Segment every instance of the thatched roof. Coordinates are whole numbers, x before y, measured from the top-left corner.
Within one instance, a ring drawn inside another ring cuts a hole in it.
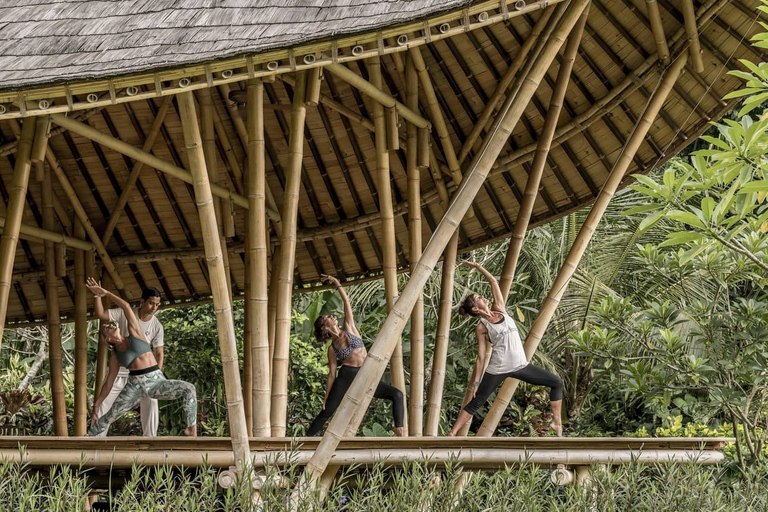
[[[539,6],[504,22],[503,8],[514,12],[514,2],[360,1],[250,2],[186,0],[49,2],[22,0],[20,5],[0,9],[0,130],[0,217],[10,188],[19,118],[43,112],[36,105],[42,98],[99,130],[141,148],[165,97],[177,90],[179,77],[190,77],[192,89],[214,85],[221,185],[240,194],[245,150],[242,120],[227,93],[243,89],[245,78],[265,72],[264,63],[277,62],[277,81],[266,84],[267,182],[279,210],[282,204],[290,115],[283,107],[291,102],[294,71],[305,66],[299,56],[317,55],[307,68],[332,58],[367,79],[367,70],[360,56],[381,53],[386,92],[404,102],[403,49],[395,41],[400,29],[426,62],[454,146],[458,152],[541,13]],[[643,0],[593,0],[532,221],[540,224],[586,205],[594,199],[659,79],[661,69]],[[307,110],[295,282],[300,289],[318,284],[320,272],[348,279],[380,276],[382,263],[370,98],[326,70],[322,84],[323,102]],[[202,235],[190,185],[146,167],[107,247],[126,285],[125,296],[136,298],[145,284],[160,287],[165,297],[176,301],[209,297],[210,285],[202,252]],[[680,150],[730,108],[721,98],[741,83],[726,72],[739,66],[738,59],[765,60],[763,51],[749,46],[749,37],[758,31],[756,0],[696,1],[705,70],[696,74],[690,66],[672,92],[628,173],[647,172]],[[464,250],[509,236],[520,204],[532,153],[543,123],[559,63],[554,63],[473,205],[475,214],[461,222],[460,245]],[[98,233],[102,233],[135,161],[54,125],[49,144]],[[24,322],[45,316],[42,280],[42,243],[27,235],[18,248],[7,320]],[[444,148],[434,132],[432,141],[440,167],[421,174],[423,236],[426,241],[443,215],[436,184],[456,187],[445,167]],[[393,198],[395,202],[398,266],[404,270],[409,264],[405,155],[402,149],[391,153]],[[178,112],[173,103],[151,150],[155,155],[182,168],[187,164]],[[688,47],[679,2],[659,0],[663,25],[673,58]],[[235,236],[228,239],[235,295],[243,289],[244,210],[234,206]],[[32,179],[23,224],[40,226],[41,185]],[[68,251],[69,273],[59,294],[63,315],[72,313],[72,250]],[[58,182],[54,182],[61,230],[68,230],[68,200]],[[421,115],[430,117],[423,95]],[[365,53],[356,55],[350,49],[359,44]],[[490,16],[483,24],[478,9]]]

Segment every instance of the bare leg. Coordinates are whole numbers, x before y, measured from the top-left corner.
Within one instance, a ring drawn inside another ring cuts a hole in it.
[[[456,436],[458,432],[464,424],[472,418],[471,414],[462,409],[459,414],[457,419],[448,436]]]
[[[558,400],[556,401],[551,401],[550,407],[553,417],[550,427],[553,431],[554,430],[558,437],[563,437],[562,429],[561,408],[562,404],[562,400]]]

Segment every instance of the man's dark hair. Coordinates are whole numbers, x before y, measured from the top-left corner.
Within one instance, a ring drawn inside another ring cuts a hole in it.
[[[160,298],[161,297],[161,293],[160,292],[157,288],[153,287],[148,287],[143,290],[142,295],[142,300],[145,301],[148,299],[152,297],[156,297]]]

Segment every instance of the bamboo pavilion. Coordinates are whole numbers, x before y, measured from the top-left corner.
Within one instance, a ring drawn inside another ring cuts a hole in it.
[[[742,68],[739,58],[762,62],[766,53],[750,45],[750,38],[761,30],[758,0],[297,0],[220,0],[54,1],[18,0],[0,3],[0,329],[46,321],[51,329],[50,353],[57,435],[66,435],[58,326],[63,320],[76,322],[76,435],[84,434],[86,424],[86,317],[91,306],[83,284],[86,275],[97,275],[127,299],[137,299],[145,286],[157,286],[171,304],[213,300],[218,324],[235,461],[247,460],[249,436],[285,436],[291,295],[322,286],[320,274],[334,274],[343,282],[384,278],[390,314],[355,382],[307,465],[311,484],[327,482],[328,464],[341,436],[353,435],[385,366],[390,363],[394,385],[408,392],[409,435],[436,435],[443,381],[424,382],[422,286],[440,259],[444,261],[442,296],[450,298],[456,253],[512,237],[501,284],[507,294],[525,230],[591,204],[592,210],[525,344],[529,355],[534,351],[610,197],[637,173],[645,173],[670,159],[734,106],[722,97],[742,84],[727,71]],[[245,359],[238,362],[231,300],[245,298]],[[446,357],[451,302],[442,301],[435,345],[435,365]],[[506,382],[479,434],[490,436],[516,385]],[[410,382],[405,381],[399,333],[412,317]],[[398,291],[396,274],[410,270],[408,285]],[[105,354],[101,351],[97,382],[103,378]]]

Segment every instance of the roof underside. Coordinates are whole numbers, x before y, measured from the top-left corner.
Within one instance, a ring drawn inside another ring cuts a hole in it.
[[[242,2],[183,0],[127,2],[25,2],[23,7],[0,9],[0,88],[29,88],[63,80],[72,82],[139,71],[188,65],[206,60],[300,44],[310,39],[336,37],[341,33],[364,32],[465,7],[468,1],[401,1],[291,2],[292,7],[282,7],[283,2]],[[658,82],[661,68],[654,63],[656,48],[646,13],[646,0],[593,0],[557,130],[531,223],[541,224],[593,201]],[[381,275],[383,243],[379,223],[358,221],[377,217],[378,205],[374,135],[367,126],[323,103],[307,108],[295,280],[299,289],[318,283],[321,272],[347,279]],[[146,167],[107,247],[126,285],[125,296],[136,299],[144,286],[158,286],[166,299],[176,301],[209,297],[210,286],[202,250],[203,238],[191,186]],[[764,61],[765,53],[748,45],[749,37],[758,31],[756,0],[732,0],[699,27],[705,70],[699,75],[689,66],[671,93],[627,174],[649,171],[688,144],[728,109],[721,97],[741,84],[726,72],[739,66],[737,59]],[[460,149],[542,11],[537,11],[417,47],[426,63],[455,148]],[[559,65],[555,60],[473,205],[475,215],[461,222],[460,248],[468,249],[508,236],[515,221],[536,141],[543,125]],[[49,143],[97,231],[101,234],[136,161],[55,126]],[[265,118],[268,187],[281,209],[288,154],[290,112],[281,107],[291,104],[293,75],[287,72],[265,86]],[[242,120],[227,92],[245,88],[244,81],[214,87],[220,185],[240,193],[246,152]],[[43,247],[39,240],[22,237],[17,253],[7,321],[26,322],[45,317]],[[75,113],[89,125],[141,148],[164,98],[156,97]],[[407,269],[410,258],[404,149],[390,152],[398,268]],[[151,149],[154,155],[186,169],[188,163],[175,100]],[[0,120],[0,216],[4,216],[13,170],[18,120]],[[321,87],[324,96],[370,120],[373,101],[326,70]],[[438,176],[424,170],[421,174],[423,240],[427,241],[444,213],[437,198],[435,179],[454,189],[449,173]],[[244,287],[244,209],[234,206],[235,236],[228,239],[233,291],[238,296]],[[405,102],[404,52],[381,56],[385,92]],[[659,0],[664,30],[669,40],[684,27],[679,2]],[[41,183],[31,178],[23,224],[41,226]],[[64,317],[73,313],[73,250],[58,300]],[[363,60],[344,64],[365,79],[369,78]],[[434,131],[431,140],[438,160],[444,164],[444,149]],[[69,202],[58,181],[53,190],[67,212]],[[618,88],[623,91],[601,109],[592,108]],[[420,93],[422,115],[429,118],[426,97]],[[686,38],[679,36],[672,57],[680,53]],[[695,2],[698,11],[713,2]]]

